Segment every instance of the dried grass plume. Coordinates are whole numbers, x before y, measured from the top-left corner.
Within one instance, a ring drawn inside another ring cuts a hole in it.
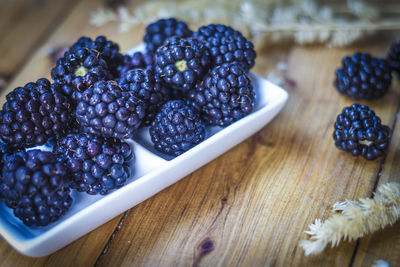
[[[394,224],[400,217],[400,184],[392,182],[381,185],[373,198],[362,198],[357,201],[347,200],[343,202],[338,202],[333,205],[333,211],[337,212],[323,222],[319,219],[315,220],[314,224],[309,225],[310,230],[304,232],[311,236],[309,240],[301,240],[300,245],[304,250],[306,256],[320,253],[330,242],[332,247],[337,246],[342,239],[352,241],[390,225]]]

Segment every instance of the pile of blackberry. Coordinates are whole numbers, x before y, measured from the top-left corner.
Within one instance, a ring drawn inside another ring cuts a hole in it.
[[[162,153],[174,156],[181,155],[205,139],[207,127],[215,125],[226,126],[250,113],[254,107],[255,93],[247,73],[254,64],[255,54],[252,44],[237,31],[227,26],[219,25],[210,25],[200,28],[192,38],[193,32],[184,22],[172,18],[159,20],[148,26],[144,38],[146,51],[127,55],[120,52],[119,45],[103,36],[94,38],[82,37],[72,44],[51,70],[52,83],[44,78],[16,88],[6,96],[7,100],[0,112],[0,198],[24,224],[31,226],[44,226],[59,220],[68,210],[72,204],[70,192],[74,190],[92,195],[105,195],[125,185],[134,171],[133,167],[134,151],[128,139],[133,139],[139,128],[146,126],[155,148]]]

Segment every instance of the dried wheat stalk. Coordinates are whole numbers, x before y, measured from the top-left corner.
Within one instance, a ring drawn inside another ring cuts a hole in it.
[[[310,230],[304,232],[311,236],[309,240],[301,240],[300,245],[305,251],[305,255],[318,254],[330,243],[332,247],[336,246],[343,240],[352,241],[390,225],[394,224],[400,217],[400,184],[392,182],[381,185],[373,198],[362,198],[357,201],[347,200],[343,202],[338,202],[333,205],[333,211],[337,212],[323,222],[319,219],[315,220],[314,224],[309,225]]]

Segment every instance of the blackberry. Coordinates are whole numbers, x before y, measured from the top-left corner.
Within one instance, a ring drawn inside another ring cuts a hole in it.
[[[119,85],[127,90],[135,93],[135,95],[146,103],[146,109],[145,111],[146,115],[143,121],[143,125],[150,125],[163,103],[166,102],[169,95],[169,90],[156,81],[155,75],[151,69],[145,70],[137,69],[135,70],[130,70],[125,73],[120,80]]]
[[[166,85],[178,90],[187,91],[191,89],[203,76],[208,71],[210,63],[210,54],[207,48],[200,42],[196,39],[192,38],[183,39],[181,38],[171,37],[166,41],[164,45],[157,50],[154,60],[154,67],[156,74],[161,76]]]
[[[157,150],[170,155],[177,156],[183,153],[204,140],[205,136],[205,126],[197,110],[189,105],[186,105],[184,101],[180,100],[172,100],[163,105],[160,112],[157,115],[150,128],[150,135],[155,147]]]
[[[193,32],[189,28],[185,22],[179,21],[174,18],[170,18],[168,19],[161,19],[151,24],[146,27],[146,32],[144,37],[144,41],[146,46],[146,51],[150,53],[154,53],[164,42],[168,38],[174,36],[184,38],[192,36]]]
[[[83,91],[88,88],[93,86],[95,82],[102,80],[109,80],[113,78],[106,62],[98,52],[84,47],[77,47],[72,48],[65,52],[64,57],[58,59],[55,67],[51,71],[51,75],[56,84],[60,84],[65,95],[72,97],[74,92],[79,91]]]
[[[197,84],[195,88],[188,93],[188,98],[196,108],[202,112],[203,118],[208,124],[213,125],[226,126],[249,114],[253,110],[255,103],[255,92],[251,81],[244,70],[239,65],[230,63],[225,63],[221,65],[214,67],[201,83]]]
[[[54,154],[50,152],[37,150],[21,151],[3,156],[4,164],[0,181],[0,196],[5,199],[6,205],[14,210],[14,214],[25,224],[29,226],[45,226],[57,220],[66,213],[72,204],[72,200],[68,183],[69,174],[67,168],[63,162],[59,162]]]
[[[75,114],[78,122],[86,132],[106,137],[121,138],[131,138],[134,132],[140,125],[145,116],[145,103],[134,95],[134,92],[124,90],[114,81],[99,81],[92,87],[87,89],[83,92],[77,92],[76,97],[77,105]]]
[[[113,42],[109,40],[104,36],[99,36],[93,40],[88,37],[83,37],[79,38],[77,42],[72,45],[71,49],[74,50],[82,48],[86,48],[93,52],[98,53],[101,57],[107,64],[109,70],[114,78],[118,77],[119,72],[118,71],[118,67],[123,64],[124,60],[124,56],[120,53],[120,49],[118,44]]]
[[[123,186],[130,175],[129,163],[133,159],[134,155],[132,150],[129,144],[118,139],[109,138],[107,139],[86,133],[79,133],[77,134],[69,134],[58,140],[57,144],[54,149],[57,154],[66,162],[68,167],[72,174],[71,187],[76,189],[81,192],[86,192],[89,194],[107,194],[112,190]]]
[[[400,75],[400,40],[399,40],[393,44],[391,48],[387,57],[388,62],[389,61],[391,69],[399,75]]]
[[[389,143],[390,130],[388,126],[382,125],[379,117],[375,115],[374,111],[367,106],[358,104],[354,104],[349,107],[344,108],[340,114],[338,115],[335,123],[333,137],[335,141],[335,145],[340,149],[348,152],[355,156],[361,155],[367,159],[372,160],[384,155]]]
[[[208,47],[211,54],[214,66],[223,64],[224,63],[235,63],[237,64],[247,71],[253,67],[255,63],[256,54],[253,43],[247,40],[241,33],[226,25],[214,24],[200,27],[197,32],[192,35],[201,41]]]
[[[350,57],[345,57],[342,61],[342,67],[336,70],[336,76],[335,85],[340,93],[346,94],[353,99],[374,99],[383,96],[389,89],[391,82],[391,70],[387,61],[383,59],[373,57],[369,54],[365,53],[356,53]]]
[[[131,56],[132,55],[125,55],[124,57],[123,64],[118,67],[119,78],[121,78],[127,71],[138,68],[143,69],[150,68],[153,63],[153,55],[148,53],[136,52]]]
[[[7,100],[0,115],[0,137],[4,142],[13,147],[30,147],[43,144],[49,139],[64,133],[65,129],[69,126],[70,120],[70,103],[67,97],[63,96],[60,86],[56,84],[51,85],[47,79],[43,78],[36,81],[35,83],[31,82],[22,87],[17,87],[5,97]]]

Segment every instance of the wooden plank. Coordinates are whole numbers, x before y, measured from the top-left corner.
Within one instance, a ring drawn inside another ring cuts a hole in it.
[[[354,262],[354,266],[370,266],[377,260],[381,259],[387,261],[392,266],[400,266],[400,222],[397,223],[373,234],[371,234],[361,239]],[[400,164],[399,166],[400,158],[400,109],[397,113],[397,118],[394,131],[392,135],[390,147],[388,155],[382,170],[378,185],[388,182],[400,182]],[[392,88],[391,93],[393,97],[400,98],[399,88],[400,90],[400,83],[398,78]]]
[[[49,34],[68,11],[76,2],[75,0],[46,1],[20,0],[12,1],[6,0],[1,2],[0,15],[0,76],[8,77],[15,73],[21,65],[29,56],[41,43],[45,37]]]
[[[327,216],[333,203],[346,199],[352,199],[371,194],[381,161],[367,161],[361,158],[356,158],[335,148],[332,137],[333,123],[343,107],[351,105],[354,101],[337,93],[333,86],[334,72],[343,57],[359,50],[371,52],[379,56],[385,53],[387,43],[382,39],[375,42],[346,49],[328,49],[318,46],[295,48],[289,51],[289,74],[299,85],[290,91],[289,101],[280,115],[257,134],[176,184],[132,209],[125,222],[106,253],[98,261],[100,266],[114,265],[119,266],[192,265],[217,266],[221,265],[260,266],[298,266],[321,265],[328,266],[349,265],[356,244],[344,242],[339,248],[327,249],[320,255],[306,258],[297,246],[300,240],[307,237],[302,231],[317,218]],[[371,106],[386,124],[392,125],[400,99],[389,94],[379,101],[371,102],[360,101]],[[263,65],[271,59],[267,55],[258,55],[256,72],[264,73]]]

